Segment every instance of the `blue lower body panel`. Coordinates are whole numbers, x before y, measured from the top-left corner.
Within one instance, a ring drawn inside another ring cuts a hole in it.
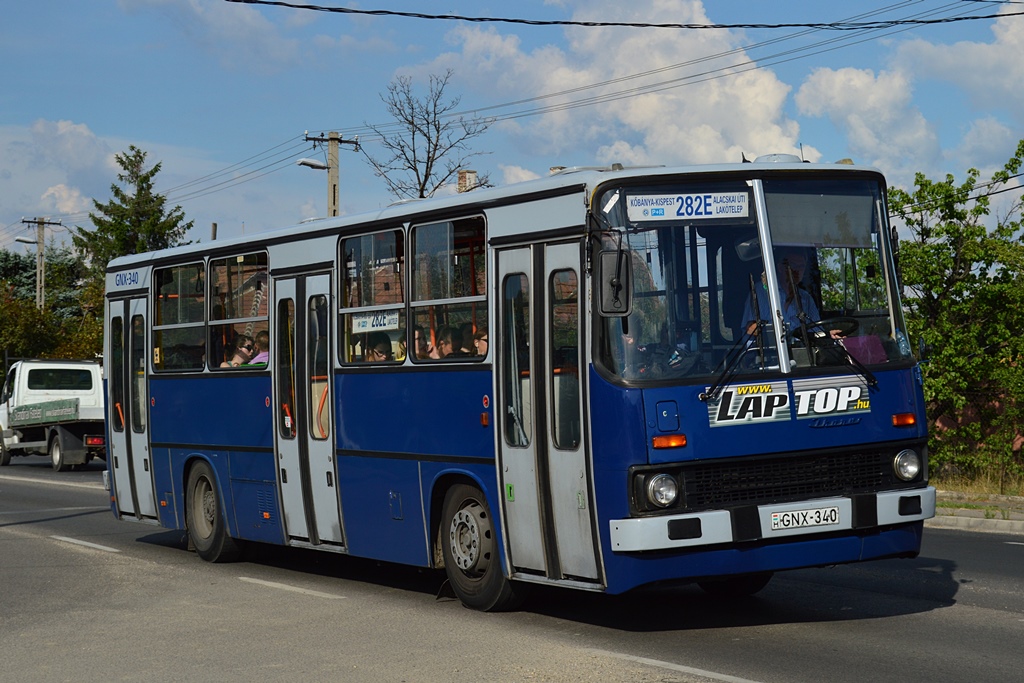
[[[716,550],[704,549],[689,551],[662,551],[638,553],[610,553],[606,555],[608,593],[617,594],[647,584],[662,582],[822,566],[896,557],[914,557],[919,551],[924,523],[919,521],[900,526],[799,541],[788,540],[766,544],[754,543]]]

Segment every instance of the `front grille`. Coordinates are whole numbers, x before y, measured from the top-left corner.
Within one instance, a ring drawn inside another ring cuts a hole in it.
[[[870,493],[906,484],[896,479],[892,471],[892,453],[876,452],[836,453],[743,458],[700,462],[684,465],[681,472],[686,509],[699,510],[765,504],[862,493]]]

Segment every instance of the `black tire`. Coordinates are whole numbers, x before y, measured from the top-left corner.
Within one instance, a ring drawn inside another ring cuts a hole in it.
[[[525,586],[514,584],[504,576],[500,562],[494,525],[486,499],[480,490],[470,485],[458,484],[448,490],[445,497],[440,529],[440,539],[446,572],[454,593],[465,606],[482,611],[505,611],[517,608],[525,596]]]
[[[54,471],[59,472],[67,470],[68,466],[65,462],[63,455],[63,451],[62,440],[59,433],[55,434],[50,443],[49,452],[52,467]]]
[[[231,562],[237,560],[241,553],[242,548],[240,543],[228,535],[223,506],[217,488],[212,469],[206,461],[198,461],[190,471],[186,491],[185,510],[187,530],[191,542],[200,558],[210,562]]]
[[[2,437],[0,437],[0,466],[9,466],[11,459],[11,453],[9,449],[4,445]],[[0,427],[0,431],[2,431],[2,427]]]
[[[698,585],[707,593],[716,597],[729,598],[737,598],[750,596],[755,594],[767,586],[773,576],[773,572],[763,572],[761,573],[699,581]]]

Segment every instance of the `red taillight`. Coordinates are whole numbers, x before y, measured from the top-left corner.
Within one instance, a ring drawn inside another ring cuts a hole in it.
[[[85,436],[85,446],[104,446],[105,441],[103,436]]]

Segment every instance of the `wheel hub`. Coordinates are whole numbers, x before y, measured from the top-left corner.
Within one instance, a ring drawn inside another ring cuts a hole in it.
[[[453,517],[449,531],[449,541],[453,559],[461,571],[481,573],[487,569],[489,554],[483,546],[486,542],[481,525],[481,506],[477,504],[471,504],[460,510]]]

